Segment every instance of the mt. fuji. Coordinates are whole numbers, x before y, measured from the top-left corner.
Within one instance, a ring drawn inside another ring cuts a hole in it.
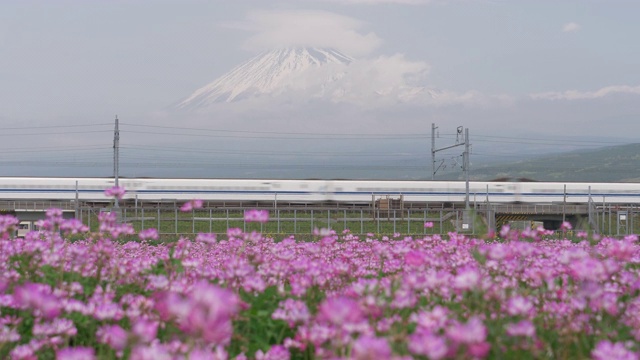
[[[178,109],[192,110],[204,108],[217,103],[231,103],[253,98],[263,97],[293,99],[322,99],[339,102],[363,103],[371,100],[375,102],[385,99],[395,102],[411,101],[422,96],[432,99],[438,97],[438,91],[420,86],[410,86],[405,81],[407,76],[422,72],[424,66],[420,63],[410,63],[409,69],[398,68],[394,62],[398,57],[384,57],[374,60],[360,61],[333,49],[311,48],[289,48],[265,52],[236,67],[225,75],[197,90],[177,105]]]
[[[354,59],[335,50],[312,48],[300,48],[298,49],[281,49],[262,53],[240,65],[218,79],[199,89],[178,105],[179,108],[189,108],[200,107],[219,102],[231,102],[250,97],[280,92],[289,86],[293,86],[297,76],[312,68],[318,68],[333,65],[335,71],[351,63]],[[304,83],[297,85],[304,87]]]

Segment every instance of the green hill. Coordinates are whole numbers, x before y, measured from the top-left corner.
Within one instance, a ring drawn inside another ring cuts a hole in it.
[[[472,162],[470,177],[473,180],[489,180],[499,178],[525,178],[540,181],[573,181],[596,182],[640,182],[640,144],[623,145],[600,148],[593,150],[583,150],[544,156],[510,163],[497,164],[474,167]],[[470,156],[473,162],[473,155]]]

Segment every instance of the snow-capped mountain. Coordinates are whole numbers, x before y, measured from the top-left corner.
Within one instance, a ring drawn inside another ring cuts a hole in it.
[[[339,76],[340,68],[344,67],[352,62],[354,59],[333,49],[305,48],[281,49],[263,53],[236,67],[228,73],[199,89],[179,104],[178,108],[188,108],[201,107],[218,102],[230,102],[264,94],[273,94],[293,85],[298,75],[312,68],[329,67],[333,66]]]
[[[266,96],[291,101],[306,101],[310,99],[322,99],[337,103],[370,104],[409,102],[437,98],[440,91],[422,86],[414,86],[408,77],[419,77],[427,67],[424,63],[406,61],[402,55],[365,60],[356,60],[351,57],[333,49],[310,48],[289,48],[265,52],[236,67],[225,75],[197,90],[177,105],[177,109],[200,109],[216,103],[227,103]]]

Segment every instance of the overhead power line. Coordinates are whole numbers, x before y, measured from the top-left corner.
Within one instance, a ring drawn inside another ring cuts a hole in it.
[[[178,136],[214,138],[229,138],[252,139],[268,139],[291,140],[327,140],[332,138],[342,140],[356,140],[379,139],[397,139],[401,140],[412,139],[424,139],[424,136],[400,136],[378,135],[349,135],[335,134],[329,135],[325,134],[321,135],[308,134],[304,137],[298,136],[269,136],[233,135],[199,134],[187,133],[165,132],[135,131],[126,130],[122,133],[148,134]]]
[[[88,124],[66,125],[53,125],[35,126],[13,127],[6,127],[0,128],[0,130],[28,130],[35,129],[58,128],[69,128],[86,127],[101,126],[112,125],[108,123],[94,123],[92,124]]]
[[[252,151],[242,150],[226,150],[212,149],[192,148],[170,147],[144,146],[123,146],[122,149],[138,150],[145,151],[159,151],[175,153],[175,152],[184,153],[209,154],[223,154],[244,155],[267,156],[279,155],[288,156],[297,156],[301,155],[317,157],[319,156],[342,157],[408,157],[423,156],[419,153],[381,153],[341,152],[311,152],[297,151],[293,152],[289,151],[272,151],[256,150]]]
[[[78,134],[97,133],[112,132],[108,130],[96,130],[94,131],[81,131],[59,132],[54,132],[32,133],[1,133],[0,136],[24,136],[45,135],[59,135]]]
[[[183,130],[217,132],[230,133],[253,134],[291,135],[322,136],[385,136],[406,137],[420,137],[427,136],[427,134],[407,133],[359,133],[349,134],[327,133],[305,132],[293,132],[271,131],[240,130],[216,129],[181,127],[150,125],[144,125],[125,123],[121,123],[121,125],[138,127]]]

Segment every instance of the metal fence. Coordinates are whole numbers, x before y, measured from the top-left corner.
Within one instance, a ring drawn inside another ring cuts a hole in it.
[[[258,210],[269,210],[270,218],[266,224],[244,221],[244,208],[207,208],[182,213],[178,207],[142,207],[135,208],[121,208],[120,213],[120,221],[131,224],[138,231],[154,227],[163,235],[197,234],[202,232],[213,233],[225,233],[230,228],[239,228],[245,231],[258,231],[270,234],[311,234],[317,229],[330,229],[339,233],[347,229],[353,233],[362,234],[390,234],[395,233],[416,235],[421,234],[442,234],[452,231],[475,233],[481,231],[486,231],[487,227],[483,216],[476,214],[465,215],[466,211],[446,209],[373,210],[369,209],[343,209],[316,207],[312,208],[263,208]],[[100,211],[110,210],[90,207],[79,207],[78,218],[94,230],[98,227],[97,216]],[[425,227],[425,223],[431,223],[431,227]]]
[[[640,233],[640,206],[599,204],[592,201],[585,205],[542,205],[473,203],[473,209],[432,207],[428,204],[405,204],[405,209],[378,209],[373,206],[342,206],[338,204],[323,206],[287,205],[251,207],[269,211],[271,220],[265,224],[244,222],[245,206],[234,206],[215,204],[205,204],[205,208],[183,213],[175,202],[141,202],[131,206],[122,207],[120,217],[121,221],[132,225],[136,231],[155,227],[163,235],[197,234],[201,232],[216,233],[226,233],[228,228],[239,228],[245,231],[260,231],[267,234],[280,235],[312,234],[315,229],[330,229],[339,232],[349,229],[352,233],[361,234],[369,233],[387,235],[396,233],[410,235],[433,234],[445,234],[452,231],[478,235],[501,226],[495,214],[524,214],[550,217],[554,214],[561,219],[571,220],[578,230],[589,230],[603,235],[622,236]],[[77,217],[94,230],[98,230],[98,215],[100,211],[111,211],[110,208],[67,202],[35,201],[1,201],[0,208],[33,215],[37,213],[44,218],[44,210],[54,207],[75,213]],[[535,226],[533,221],[521,221],[520,227]],[[425,223],[432,223],[433,227],[424,227]]]

